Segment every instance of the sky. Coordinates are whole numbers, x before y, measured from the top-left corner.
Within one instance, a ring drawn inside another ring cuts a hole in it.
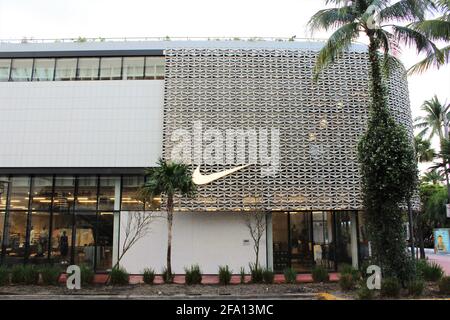
[[[325,7],[325,0],[229,0],[225,1],[211,0],[126,0],[0,0],[0,39],[45,38],[55,38],[100,37],[104,38],[123,37],[235,37],[290,37],[294,35],[298,38],[307,38],[312,36],[307,27],[307,22],[314,13]],[[437,95],[440,100],[450,102],[450,65],[438,70],[433,70],[418,76],[409,77],[410,98],[413,117],[420,115],[420,107],[424,101]],[[400,57],[407,68],[421,59],[414,50],[404,48]],[[326,38],[329,33],[322,32],[312,35],[317,38]]]

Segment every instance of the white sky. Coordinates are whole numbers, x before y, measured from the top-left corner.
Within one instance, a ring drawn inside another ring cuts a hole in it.
[[[295,35],[299,38],[311,36],[305,27],[309,19],[316,11],[324,7],[324,0],[229,0],[225,1],[211,0],[120,0],[0,0],[0,39],[31,37],[38,38],[109,37],[230,37],[290,37]],[[409,84],[412,109],[414,117],[420,114],[420,107],[424,100],[429,99],[435,94],[443,101],[450,101],[450,66],[438,70],[432,70],[420,76],[409,77]],[[400,57],[407,68],[420,59],[414,51],[405,49]],[[325,33],[315,34],[315,37],[327,37]]]

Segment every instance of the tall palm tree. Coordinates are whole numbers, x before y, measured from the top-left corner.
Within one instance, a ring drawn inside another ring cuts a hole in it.
[[[415,147],[417,162],[421,163],[424,162],[430,162],[434,159],[435,151],[432,147],[431,149],[431,144],[430,140],[426,139],[425,139],[420,135],[416,135],[414,139]]]
[[[434,66],[438,68],[441,66],[450,62],[450,0],[436,0],[436,7],[438,14],[443,14],[435,19],[416,22],[411,24],[410,27],[433,41],[441,41],[447,44],[437,52],[430,54],[417,64],[410,68],[409,73],[420,73],[425,71]]]
[[[422,177],[422,182],[426,183],[430,183],[434,185],[436,185],[442,182],[443,182],[443,178],[441,172],[440,172],[436,169],[432,169],[424,174]]]
[[[172,237],[173,216],[174,206],[174,198],[177,194],[182,196],[186,196],[190,197],[194,195],[196,191],[196,186],[192,180],[192,174],[188,165],[159,159],[157,167],[151,168],[146,168],[145,173],[147,178],[140,190],[142,197],[147,200],[152,199],[157,195],[161,195],[166,198],[167,217],[168,235],[166,275],[171,276],[172,274],[171,261]]]

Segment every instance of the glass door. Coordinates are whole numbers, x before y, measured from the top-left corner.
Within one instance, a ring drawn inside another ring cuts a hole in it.
[[[289,222],[290,228],[289,232],[290,244],[290,265],[298,272],[307,272],[311,270],[313,263],[313,249],[314,247],[312,233],[311,212],[291,212],[289,215]]]

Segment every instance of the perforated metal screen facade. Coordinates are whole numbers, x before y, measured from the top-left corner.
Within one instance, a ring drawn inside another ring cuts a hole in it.
[[[359,168],[357,157],[357,145],[359,138],[364,131],[368,115],[369,95],[368,56],[363,52],[348,52],[326,71],[317,83],[313,83],[312,74],[317,52],[307,50],[271,49],[175,49],[166,51],[163,154],[168,160],[176,142],[172,141],[173,131],[182,128],[191,130],[195,121],[201,121],[204,128],[216,128],[224,132],[228,129],[267,128],[278,128],[280,135],[280,171],[272,176],[262,176],[260,163],[253,165],[206,185],[200,186],[196,197],[192,199],[177,199],[177,207],[181,210],[200,211],[211,210],[226,211],[251,209],[256,206],[272,210],[362,210]],[[404,70],[397,70],[389,83],[390,96],[389,103],[395,117],[412,133],[408,89]],[[237,163],[201,165],[201,172],[206,175],[246,163],[242,161]],[[198,150],[193,149],[192,169],[196,168],[195,154]]]

